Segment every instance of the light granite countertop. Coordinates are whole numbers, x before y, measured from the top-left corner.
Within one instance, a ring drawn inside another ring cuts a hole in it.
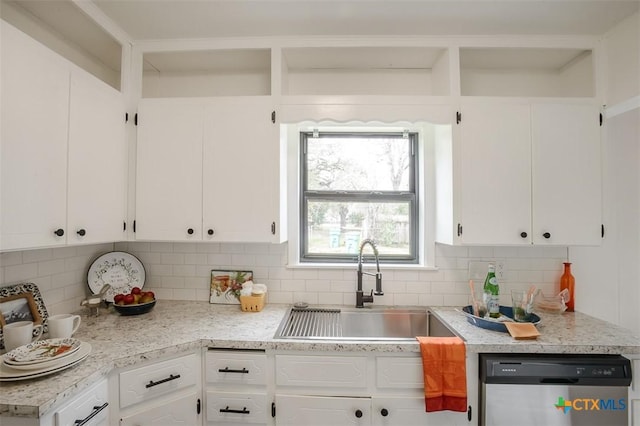
[[[204,302],[160,300],[150,313],[138,316],[120,316],[112,309],[102,309],[98,317],[88,317],[83,310],[82,325],[74,337],[92,345],[92,351],[88,358],[76,366],[53,375],[31,380],[0,383],[0,416],[40,417],[59,402],[79,392],[114,369],[131,366],[141,362],[204,347],[213,347],[246,349],[360,352],[419,352],[418,342],[309,341],[273,339],[275,333],[289,305],[269,304],[259,313],[246,313],[241,311],[238,305],[215,305]],[[532,341],[516,341],[508,334],[479,328],[467,322],[465,315],[455,308],[433,306],[431,310],[465,341],[467,350],[476,353],[504,352],[543,353],[640,354],[640,338],[623,328],[581,313],[566,313],[562,315],[540,315],[543,321],[537,326],[542,336]]]

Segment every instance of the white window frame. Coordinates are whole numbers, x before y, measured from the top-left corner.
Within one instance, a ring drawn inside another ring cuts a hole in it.
[[[288,227],[289,231],[287,244],[288,254],[288,268],[317,268],[352,269],[355,263],[315,263],[300,262],[300,196],[301,182],[300,159],[300,131],[376,131],[415,132],[419,133],[417,158],[419,181],[418,208],[418,221],[420,229],[418,240],[418,264],[412,263],[385,264],[385,268],[430,270],[435,269],[435,184],[434,125],[426,122],[365,125],[358,123],[312,122],[308,121],[295,124],[283,124],[281,130],[281,137],[286,139],[287,153],[287,183]]]

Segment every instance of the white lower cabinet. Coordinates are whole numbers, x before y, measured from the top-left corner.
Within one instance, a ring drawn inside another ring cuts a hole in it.
[[[474,416],[468,417],[468,413],[446,411],[427,413],[425,407],[422,362],[419,354],[391,354],[387,355],[365,354],[303,354],[276,354],[275,359],[275,424],[279,426],[308,425],[329,425],[334,426],[353,425],[397,426],[430,425],[463,425],[478,424]],[[468,390],[469,412],[475,412],[477,396],[477,381],[468,381],[467,386]],[[468,376],[474,377],[477,372],[477,356],[468,356]]]
[[[147,363],[113,373],[112,380],[117,381],[118,397],[118,417],[120,426],[142,426],[146,425],[161,426],[181,425],[185,426],[200,425],[202,416],[201,385],[201,357],[199,352],[195,352]]]
[[[192,392],[173,398],[164,398],[159,400],[150,407],[142,408],[138,411],[132,410],[131,414],[121,416],[120,421],[120,426],[141,426],[180,425],[189,426],[199,424],[199,416],[197,413],[197,392]]]
[[[299,395],[288,395],[276,394],[276,425],[281,426],[294,426],[305,425],[309,426],[371,425],[371,399],[356,397],[339,397]]]
[[[40,420],[40,426],[63,426],[74,425],[95,426],[110,426],[110,408],[108,400],[109,395],[108,388],[108,380],[105,378],[100,380],[68,401],[66,401],[58,408],[42,417]],[[1,423],[5,425],[4,418]]]
[[[232,425],[272,425],[272,399],[268,397],[268,380],[272,377],[267,356],[264,351],[248,350],[239,350],[209,349],[205,356],[205,397],[206,424],[219,426]]]

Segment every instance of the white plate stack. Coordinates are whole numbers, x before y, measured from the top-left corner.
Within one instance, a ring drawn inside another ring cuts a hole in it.
[[[17,348],[3,355],[0,367],[0,381],[26,380],[52,374],[74,366],[86,358],[91,353],[91,345],[73,338],[56,338],[37,341]]]

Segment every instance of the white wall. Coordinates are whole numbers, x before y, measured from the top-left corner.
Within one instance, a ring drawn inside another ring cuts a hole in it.
[[[123,242],[120,243],[32,250],[0,253],[0,286],[26,282],[37,283],[49,314],[72,312],[80,310],[80,301],[90,294],[87,284],[87,272],[93,260],[102,254],[114,250],[131,252],[142,261],[146,272],[145,289],[152,289],[160,299],[208,301],[211,269],[253,270],[255,281],[268,284],[268,302],[290,304],[296,301],[306,301],[313,304],[355,305],[356,269],[354,265],[339,269],[287,269],[287,244],[250,244]],[[502,261],[505,265],[505,277],[501,280],[502,290],[501,304],[510,305],[510,289],[527,289],[532,283],[549,295],[559,292],[559,279],[567,253],[566,247],[540,248],[455,247],[436,244],[436,258],[437,270],[405,270],[382,267],[384,296],[375,298],[375,304],[382,305],[463,306],[469,303],[468,271],[470,261]],[[365,277],[364,291],[373,288],[374,283]]]
[[[80,302],[90,293],[87,284],[87,272],[92,261],[100,255],[113,250],[114,244],[105,244],[43,249],[0,253],[0,286],[6,286],[19,283],[34,283],[38,286],[49,315],[74,312],[80,309]]]
[[[640,166],[640,109],[637,108],[606,119],[603,133],[603,219],[606,231],[606,236],[601,247],[591,248],[570,248],[569,253],[570,260],[574,263],[574,274],[576,278],[576,309],[626,327],[640,335],[640,175],[638,171]],[[614,108],[618,104],[640,96],[640,15],[636,14],[623,22],[604,38],[607,75],[606,102],[608,108]]]

